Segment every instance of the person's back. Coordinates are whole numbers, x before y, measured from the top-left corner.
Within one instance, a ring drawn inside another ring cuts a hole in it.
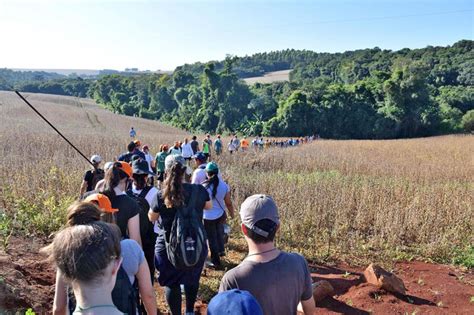
[[[199,145],[198,140],[197,142],[195,135],[192,139],[192,141],[190,142],[193,152],[193,154],[196,154],[199,150]]]
[[[312,296],[312,291],[311,280],[305,260],[300,254],[281,252],[276,258],[268,262],[256,262],[248,260],[244,260],[241,264],[227,272],[222,279],[219,292],[237,288],[249,291],[257,299],[263,310],[264,314],[296,314],[298,303],[302,300],[309,300]]]

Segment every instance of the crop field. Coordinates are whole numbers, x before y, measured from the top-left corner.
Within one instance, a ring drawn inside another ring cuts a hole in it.
[[[289,70],[284,70],[265,73],[263,76],[246,78],[244,80],[247,84],[251,85],[257,83],[268,83],[285,81],[289,81],[289,75],[291,71],[291,69]]]
[[[459,135],[430,138],[383,141],[343,141],[321,140],[295,148],[275,148],[260,152],[241,152],[233,155],[225,154],[216,159],[232,190],[233,201],[237,208],[246,197],[255,193],[266,193],[274,197],[280,209],[282,224],[277,239],[278,247],[302,253],[311,262],[338,260],[359,266],[369,261],[385,262],[419,260],[443,263],[454,263],[473,268],[474,242],[474,135]],[[13,93],[0,92],[0,129],[1,149],[0,222],[1,246],[6,250],[17,237],[35,236],[45,238],[59,229],[65,221],[65,209],[77,197],[83,173],[89,165]],[[100,108],[91,100],[28,93],[28,100],[88,156],[99,153],[107,162],[124,151],[129,140],[128,131],[132,125],[137,129],[138,139],[150,145],[153,154],[161,143],[170,143],[190,135],[182,131],[154,121],[117,115]],[[238,218],[231,222],[234,240],[241,239]]]

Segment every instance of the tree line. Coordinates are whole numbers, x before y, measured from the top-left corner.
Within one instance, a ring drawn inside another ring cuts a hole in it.
[[[94,80],[64,79],[42,82],[37,92],[48,90],[61,94],[92,97],[99,103],[118,113],[160,120],[190,131],[221,133],[237,131],[248,135],[295,136],[318,134],[326,138],[349,139],[378,139],[426,136],[474,130],[474,41],[462,40],[451,46],[391,51],[377,48],[335,53],[319,53],[303,50],[289,50],[257,54],[240,58],[229,56],[222,61],[179,66],[172,74],[107,75]],[[247,85],[241,78],[284,69],[292,69],[289,82]],[[30,91],[34,91],[34,84],[26,87]]]

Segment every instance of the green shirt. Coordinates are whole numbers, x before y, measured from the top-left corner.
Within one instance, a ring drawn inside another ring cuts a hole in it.
[[[164,172],[165,170],[165,160],[168,155],[168,153],[166,152],[161,152],[157,154],[155,160],[156,160],[157,170],[159,172]]]

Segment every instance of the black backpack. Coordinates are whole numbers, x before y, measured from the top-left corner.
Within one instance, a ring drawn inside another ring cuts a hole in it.
[[[141,314],[140,308],[138,307],[139,303],[139,294],[138,285],[136,279],[133,284],[131,283],[129,277],[121,265],[117,273],[116,282],[114,288],[112,292],[112,299],[115,306],[122,312],[126,314]]]
[[[201,218],[198,218],[195,206],[198,185],[192,185],[191,196],[187,205],[177,209],[168,240],[166,240],[166,246],[167,256],[172,265],[179,270],[183,270],[190,269],[197,265],[201,259],[202,254],[206,247],[206,236],[203,224]]]
[[[103,169],[101,169],[97,168],[97,169],[92,170],[92,178],[91,183],[92,181],[92,186],[91,186],[93,190],[94,190],[97,184],[100,180],[104,179],[105,173]]]
[[[139,291],[138,287],[137,280],[132,284],[127,274],[121,265],[117,273],[116,282],[112,292],[112,297],[113,303],[121,312],[132,315],[134,314],[141,315],[142,313],[140,309],[136,307],[139,305]],[[69,286],[68,291],[68,308],[71,315],[76,307],[76,300],[73,291]]]
[[[150,207],[149,203],[145,198],[149,191],[151,190],[152,186],[147,186],[138,194],[134,194],[131,189],[127,191],[127,195],[134,199],[138,204],[140,209],[139,215],[140,223],[140,233],[143,246],[150,245],[154,247],[156,239],[156,235],[154,231],[154,227],[153,223],[149,221],[148,214]]]

